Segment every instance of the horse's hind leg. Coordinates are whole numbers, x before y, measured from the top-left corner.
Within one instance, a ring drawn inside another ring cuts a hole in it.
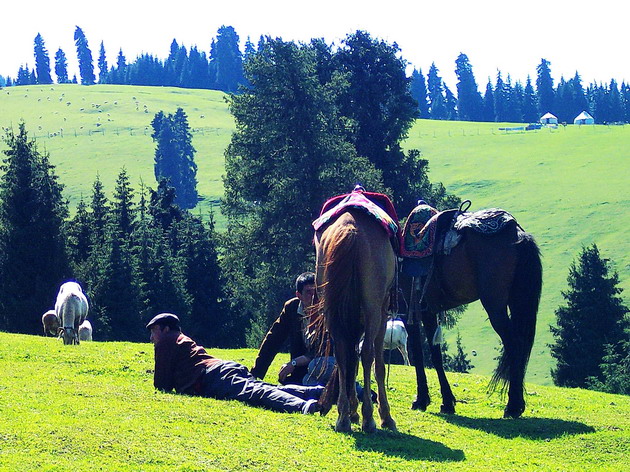
[[[367,433],[372,433],[376,431],[376,424],[373,417],[373,406],[370,393],[371,375],[371,369],[374,359],[375,350],[374,347],[374,336],[369,327],[366,331],[361,351],[361,358],[362,362],[364,387],[363,392],[362,415],[363,419],[362,424],[362,430]],[[378,376],[377,369],[375,366],[375,375],[378,385]],[[381,393],[379,389],[379,395]]]
[[[506,384],[508,388],[508,402],[504,411],[504,417],[512,417],[517,418],[522,414],[525,408],[523,379],[524,377],[524,365],[518,365],[516,353],[520,350],[517,344],[519,340],[517,333],[514,333],[511,321],[508,315],[507,304],[503,304],[503,300],[498,300],[491,298],[482,297],[481,302],[489,316],[490,321],[494,329],[502,340],[503,350],[499,358],[499,362],[492,381],[501,384]]]
[[[429,393],[427,379],[424,366],[422,343],[419,321],[417,321],[412,324],[406,324],[406,328],[408,333],[408,347],[410,350],[413,358],[416,375],[417,387],[417,393],[416,398],[413,402],[411,408],[425,411],[431,401]]]
[[[351,391],[348,388],[349,378],[354,390],[354,397],[356,397],[356,391],[353,380],[356,369],[356,363],[352,364],[351,359],[353,354],[349,352],[349,345],[338,339],[336,341],[335,352],[337,364],[339,380],[339,394],[337,403],[338,417],[335,428],[336,432],[351,432],[351,406],[349,400],[349,395]]]
[[[383,321],[376,336],[374,343],[374,362],[375,378],[377,383],[378,393],[378,409],[381,420],[381,427],[389,429],[393,431],[397,431],[396,423],[391,415],[391,409],[388,400],[385,385],[385,365],[384,360],[383,345],[386,327],[385,321]],[[364,406],[368,401],[372,405],[371,394],[368,383],[364,389]],[[364,370],[366,368],[364,362]]]
[[[438,376],[442,398],[441,412],[451,414],[455,413],[455,406],[456,400],[453,394],[444,369],[441,348],[441,344],[433,344],[433,338],[438,327],[437,316],[428,312],[423,312],[423,323],[430,349],[432,362]]]

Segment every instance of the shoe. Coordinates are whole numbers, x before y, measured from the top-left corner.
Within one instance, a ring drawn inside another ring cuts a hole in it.
[[[314,414],[321,411],[322,407],[320,403],[316,400],[309,400],[305,406],[303,412],[305,414]]]

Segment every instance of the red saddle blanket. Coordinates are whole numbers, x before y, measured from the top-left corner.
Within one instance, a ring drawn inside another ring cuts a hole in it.
[[[335,220],[339,215],[349,208],[360,209],[376,219],[394,242],[395,248],[400,247],[398,219],[396,212],[390,199],[386,195],[378,193],[364,191],[359,189],[347,194],[336,196],[326,201],[321,210],[320,215],[312,224],[315,230],[318,231]]]

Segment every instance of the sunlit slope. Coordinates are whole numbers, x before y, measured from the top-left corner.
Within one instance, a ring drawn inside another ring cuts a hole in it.
[[[625,231],[629,205],[630,150],[630,126],[571,126],[524,132],[500,131],[512,124],[452,122],[419,120],[410,131],[404,147],[420,149],[430,163],[430,180],[444,184],[451,193],[472,201],[472,210],[490,207],[501,207],[511,212],[525,229],[535,235],[543,253],[544,283],[537,338],[529,370],[528,381],[549,383],[549,370],[552,364],[547,346],[552,340],[548,327],[555,320],[554,311],[563,301],[560,290],[565,290],[569,265],[583,246],[596,241],[604,257],[612,259],[619,274],[626,302],[630,288],[630,244]],[[5,88],[0,91],[0,126],[16,128],[22,118],[33,137],[37,137],[39,147],[48,151],[73,209],[81,196],[89,197],[95,177],[99,175],[109,196],[113,192],[116,175],[125,166],[137,191],[141,181],[154,188],[153,161],[155,146],[151,138],[151,120],[159,110],[172,114],[180,105],[187,113],[193,134],[202,212],[206,212],[223,193],[221,177],[224,170],[224,152],[235,126],[221,92],[160,87],[54,85]],[[478,373],[489,374],[494,366],[498,339],[479,304],[473,304],[458,325],[467,352],[474,350],[479,354],[472,359]],[[454,332],[447,337],[452,352],[455,346]],[[217,212],[220,229],[224,228],[224,221]]]
[[[569,266],[584,245],[596,242],[603,256],[612,260],[619,275],[627,304],[630,285],[630,244],[626,233],[630,211],[630,126],[571,126],[523,132],[503,131],[498,129],[515,125],[490,123],[443,122],[419,120],[411,130],[405,147],[420,149],[430,163],[431,181],[440,181],[453,193],[472,202],[472,210],[493,207],[501,207],[511,212],[525,229],[534,234],[543,254],[544,282],[537,336],[528,376],[530,381],[547,383],[551,361],[546,344],[553,341],[547,326],[555,320],[554,310],[564,302],[560,290],[566,290]],[[473,360],[481,372],[487,373],[494,364],[498,340],[478,302],[464,315],[459,326],[466,347],[479,353]],[[455,343],[451,335],[451,347]]]
[[[0,127],[17,129],[20,120],[24,120],[31,136],[37,138],[39,147],[48,151],[62,182],[66,185],[66,194],[73,208],[81,195],[89,197],[96,174],[100,176],[108,193],[112,193],[117,173],[125,167],[135,188],[139,189],[141,181],[154,189],[156,185],[153,169],[155,145],[151,138],[151,122],[157,112],[173,113],[181,106],[187,114],[193,134],[193,145],[197,151],[195,157],[198,168],[198,191],[204,199],[200,206],[204,212],[222,195],[223,152],[229,141],[234,125],[221,92],[161,87],[142,87],[107,85],[83,86],[63,85],[11,87],[0,90]]]

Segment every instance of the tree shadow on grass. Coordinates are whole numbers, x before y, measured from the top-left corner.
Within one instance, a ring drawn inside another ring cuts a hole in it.
[[[536,440],[544,440],[556,438],[567,434],[572,435],[590,433],[596,432],[594,428],[583,423],[552,418],[521,418],[517,419],[483,418],[472,418],[455,415],[448,415],[433,413],[434,415],[439,417],[449,423],[462,427],[478,430],[508,439],[520,437]]]
[[[407,460],[421,460],[439,462],[456,462],[465,460],[465,456],[463,451],[449,448],[443,444],[438,442],[403,433],[384,430],[380,430],[373,434],[366,434],[362,432],[355,432],[351,433],[355,440],[357,450],[364,451],[372,451],[379,452],[388,456],[395,456]]]

